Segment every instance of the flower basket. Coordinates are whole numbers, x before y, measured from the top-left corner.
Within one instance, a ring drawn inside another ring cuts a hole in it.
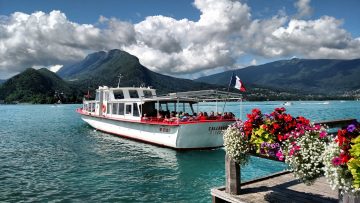
[[[293,171],[295,176],[307,184],[310,184],[323,173],[322,154],[329,139],[327,135],[327,131],[325,127],[311,124],[309,120],[303,117],[294,117],[286,113],[286,108],[276,108],[271,114],[264,114],[258,109],[253,109],[251,113],[247,115],[248,120],[244,122],[238,121],[227,129],[224,134],[224,145],[227,154],[235,160],[238,164],[243,165],[248,164],[249,154],[255,153],[261,156],[275,159],[287,162]]]
[[[342,129],[339,129],[337,135],[327,147],[323,155],[325,176],[333,189],[339,189],[340,198],[345,202],[360,202],[360,123],[355,122]]]

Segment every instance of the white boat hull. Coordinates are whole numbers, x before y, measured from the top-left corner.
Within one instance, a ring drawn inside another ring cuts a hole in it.
[[[233,121],[198,122],[175,125],[171,125],[158,123],[157,124],[141,122],[124,121],[95,116],[86,115],[82,115],[82,119],[91,126],[101,131],[117,135],[123,137],[137,140],[166,147],[178,149],[198,149],[215,148],[223,146],[223,140],[222,131],[226,129]]]

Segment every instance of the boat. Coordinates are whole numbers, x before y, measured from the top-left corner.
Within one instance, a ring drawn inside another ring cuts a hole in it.
[[[293,103],[288,101],[287,101],[282,104],[285,106],[289,106],[293,105]]]
[[[81,116],[82,120],[94,128],[100,131],[111,134],[147,143],[180,150],[197,149],[208,149],[222,147],[223,143],[222,131],[236,120],[233,114],[228,114],[207,119],[199,118],[198,112],[199,102],[203,101],[212,102],[235,100],[241,99],[241,95],[217,90],[210,90],[170,93],[166,95],[157,96],[155,89],[148,87],[122,87],[110,88],[106,86],[100,86],[96,91],[96,95],[94,100],[83,99],[83,107],[76,110]],[[180,115],[181,111],[183,116]]]

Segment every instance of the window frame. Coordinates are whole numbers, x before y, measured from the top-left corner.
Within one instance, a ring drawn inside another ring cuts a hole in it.
[[[118,103],[118,115],[125,115],[125,104],[123,103]]]
[[[137,104],[138,103],[133,103],[132,107],[133,105],[133,109],[132,112],[133,116],[138,117],[140,117],[140,113],[139,108]],[[134,113],[137,112],[137,114]],[[136,108],[136,112],[135,110]]]
[[[131,98],[139,98],[139,94],[137,90],[128,90],[129,96]]]
[[[125,104],[125,115],[132,115],[132,104]],[[130,110],[130,112],[127,111]],[[128,108],[129,107],[131,108]]]
[[[125,98],[124,93],[124,91],[122,90],[113,90],[113,95],[115,100],[124,99]]]

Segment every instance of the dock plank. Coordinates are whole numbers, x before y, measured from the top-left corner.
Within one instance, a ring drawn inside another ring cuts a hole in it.
[[[317,179],[313,185],[307,186],[295,178],[292,173],[284,173],[284,174],[269,178],[270,179],[262,179],[258,181],[252,181],[248,183],[243,183],[241,186],[241,195],[230,195],[226,193],[224,188],[216,188],[211,190],[211,194],[215,197],[226,202],[243,203],[248,203],[257,202],[261,203],[270,202],[292,202],[296,203],[313,202],[323,203],[338,202],[338,192],[332,190],[326,181],[324,177]]]

